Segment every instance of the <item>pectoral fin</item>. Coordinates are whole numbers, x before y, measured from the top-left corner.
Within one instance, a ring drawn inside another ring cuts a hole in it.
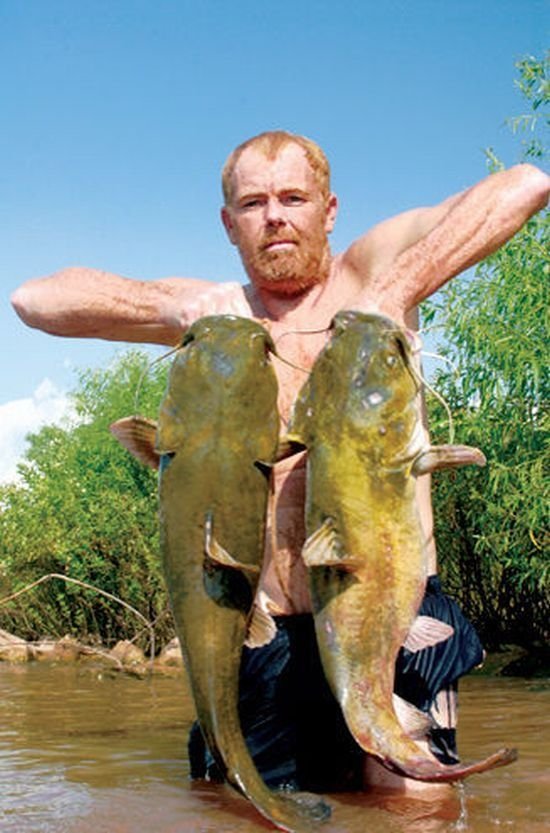
[[[334,527],[333,519],[327,518],[319,528],[307,538],[302,549],[302,557],[307,567],[316,567],[320,566],[333,567],[350,572],[356,571],[358,567],[357,561],[344,553],[341,539]]]
[[[273,464],[269,462],[261,460],[255,460],[254,465],[264,476],[268,481],[271,475],[273,467]]]
[[[463,445],[443,445],[441,446],[434,446],[421,453],[413,462],[411,470],[413,475],[417,476],[435,471],[440,469],[456,467],[473,464],[483,467],[486,463],[486,458],[480,449]]]
[[[279,462],[306,450],[306,446],[297,435],[288,435],[281,438],[278,445],[275,462]]]
[[[133,416],[120,419],[110,425],[110,431],[113,435],[136,459],[152,468],[158,469],[160,464],[160,456],[155,447],[157,425],[155,421],[139,416]]]
[[[430,616],[419,615],[416,618],[402,646],[411,652],[415,653],[427,647],[433,646],[450,638],[454,633],[454,628],[450,625],[442,621]]]
[[[255,576],[259,575],[260,570],[258,566],[254,564],[247,564],[239,561],[232,556],[216,539],[213,534],[213,523],[212,516],[209,512],[206,517],[205,522],[205,540],[204,545],[205,555],[218,566],[222,566],[230,569],[234,569],[247,574]]]

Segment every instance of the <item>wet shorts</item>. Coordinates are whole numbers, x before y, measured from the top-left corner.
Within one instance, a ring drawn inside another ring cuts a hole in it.
[[[277,617],[277,633],[272,642],[261,648],[243,650],[240,680],[240,717],[244,735],[257,768],[268,786],[318,791],[355,790],[361,788],[364,753],[350,735],[340,709],[325,679],[318,653],[312,615]],[[425,596],[419,612],[451,624],[454,632],[446,641],[413,653],[401,648],[396,665],[395,692],[424,711],[429,710],[439,691],[455,687],[457,679],[482,661],[483,651],[475,630],[462,614],[456,603],[442,592],[439,579],[433,575],[428,581]],[[218,777],[216,766],[205,747],[200,730],[196,723],[191,730],[189,749],[192,777]],[[453,728],[435,731],[430,745],[434,754],[447,764],[457,760]]]

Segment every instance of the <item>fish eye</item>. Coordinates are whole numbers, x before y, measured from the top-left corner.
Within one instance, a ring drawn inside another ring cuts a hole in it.
[[[396,338],[396,344],[398,351],[398,353],[406,364],[407,364],[409,360],[410,350],[411,349],[408,336]]]
[[[397,357],[395,353],[391,353],[386,356],[386,364],[390,367],[394,367],[397,363]]]
[[[266,332],[256,332],[252,334],[251,339],[253,341],[257,340],[258,338],[262,341],[266,357],[271,355],[269,354],[276,354],[276,350],[275,345],[270,335]]]
[[[184,336],[181,342],[180,347],[185,347],[195,341],[195,334],[189,332],[184,335]]]

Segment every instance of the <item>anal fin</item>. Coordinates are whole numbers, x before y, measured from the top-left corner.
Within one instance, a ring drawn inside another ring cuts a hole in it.
[[[433,646],[450,638],[454,633],[454,628],[450,625],[440,620],[433,617],[422,615],[418,615],[414,621],[402,646],[411,652],[415,653],[425,648]]]

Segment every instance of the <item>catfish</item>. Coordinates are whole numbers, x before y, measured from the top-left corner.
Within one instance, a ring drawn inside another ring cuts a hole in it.
[[[317,359],[296,401],[287,435],[288,448],[307,449],[306,534],[302,555],[308,570],[317,641],[324,671],[353,737],[365,752],[375,756],[390,770],[421,781],[454,781],[515,760],[517,751],[504,748],[485,760],[466,765],[444,765],[403,730],[397,715],[415,709],[393,695],[395,661],[402,644],[414,650],[449,637],[449,626],[429,617],[417,617],[427,579],[427,553],[416,500],[416,477],[437,469],[473,463],[482,466],[486,461],[481,451],[465,446],[430,446],[422,423],[419,405],[419,378],[407,333],[392,320],[380,315],[343,310],[333,318],[331,339]]]
[[[158,424],[141,417],[121,419],[110,427],[113,434],[144,463],[159,468],[159,509],[162,567],[200,727],[210,751],[225,778],[254,804],[258,811],[283,831],[307,831],[330,815],[330,807],[319,796],[270,790],[254,765],[241,730],[238,708],[239,671],[242,647],[248,633],[263,556],[270,470],[277,453],[280,421],[277,406],[278,386],[270,358],[275,348],[267,331],[255,321],[231,315],[201,317],[187,330],[171,367],[166,394],[161,405]]]

